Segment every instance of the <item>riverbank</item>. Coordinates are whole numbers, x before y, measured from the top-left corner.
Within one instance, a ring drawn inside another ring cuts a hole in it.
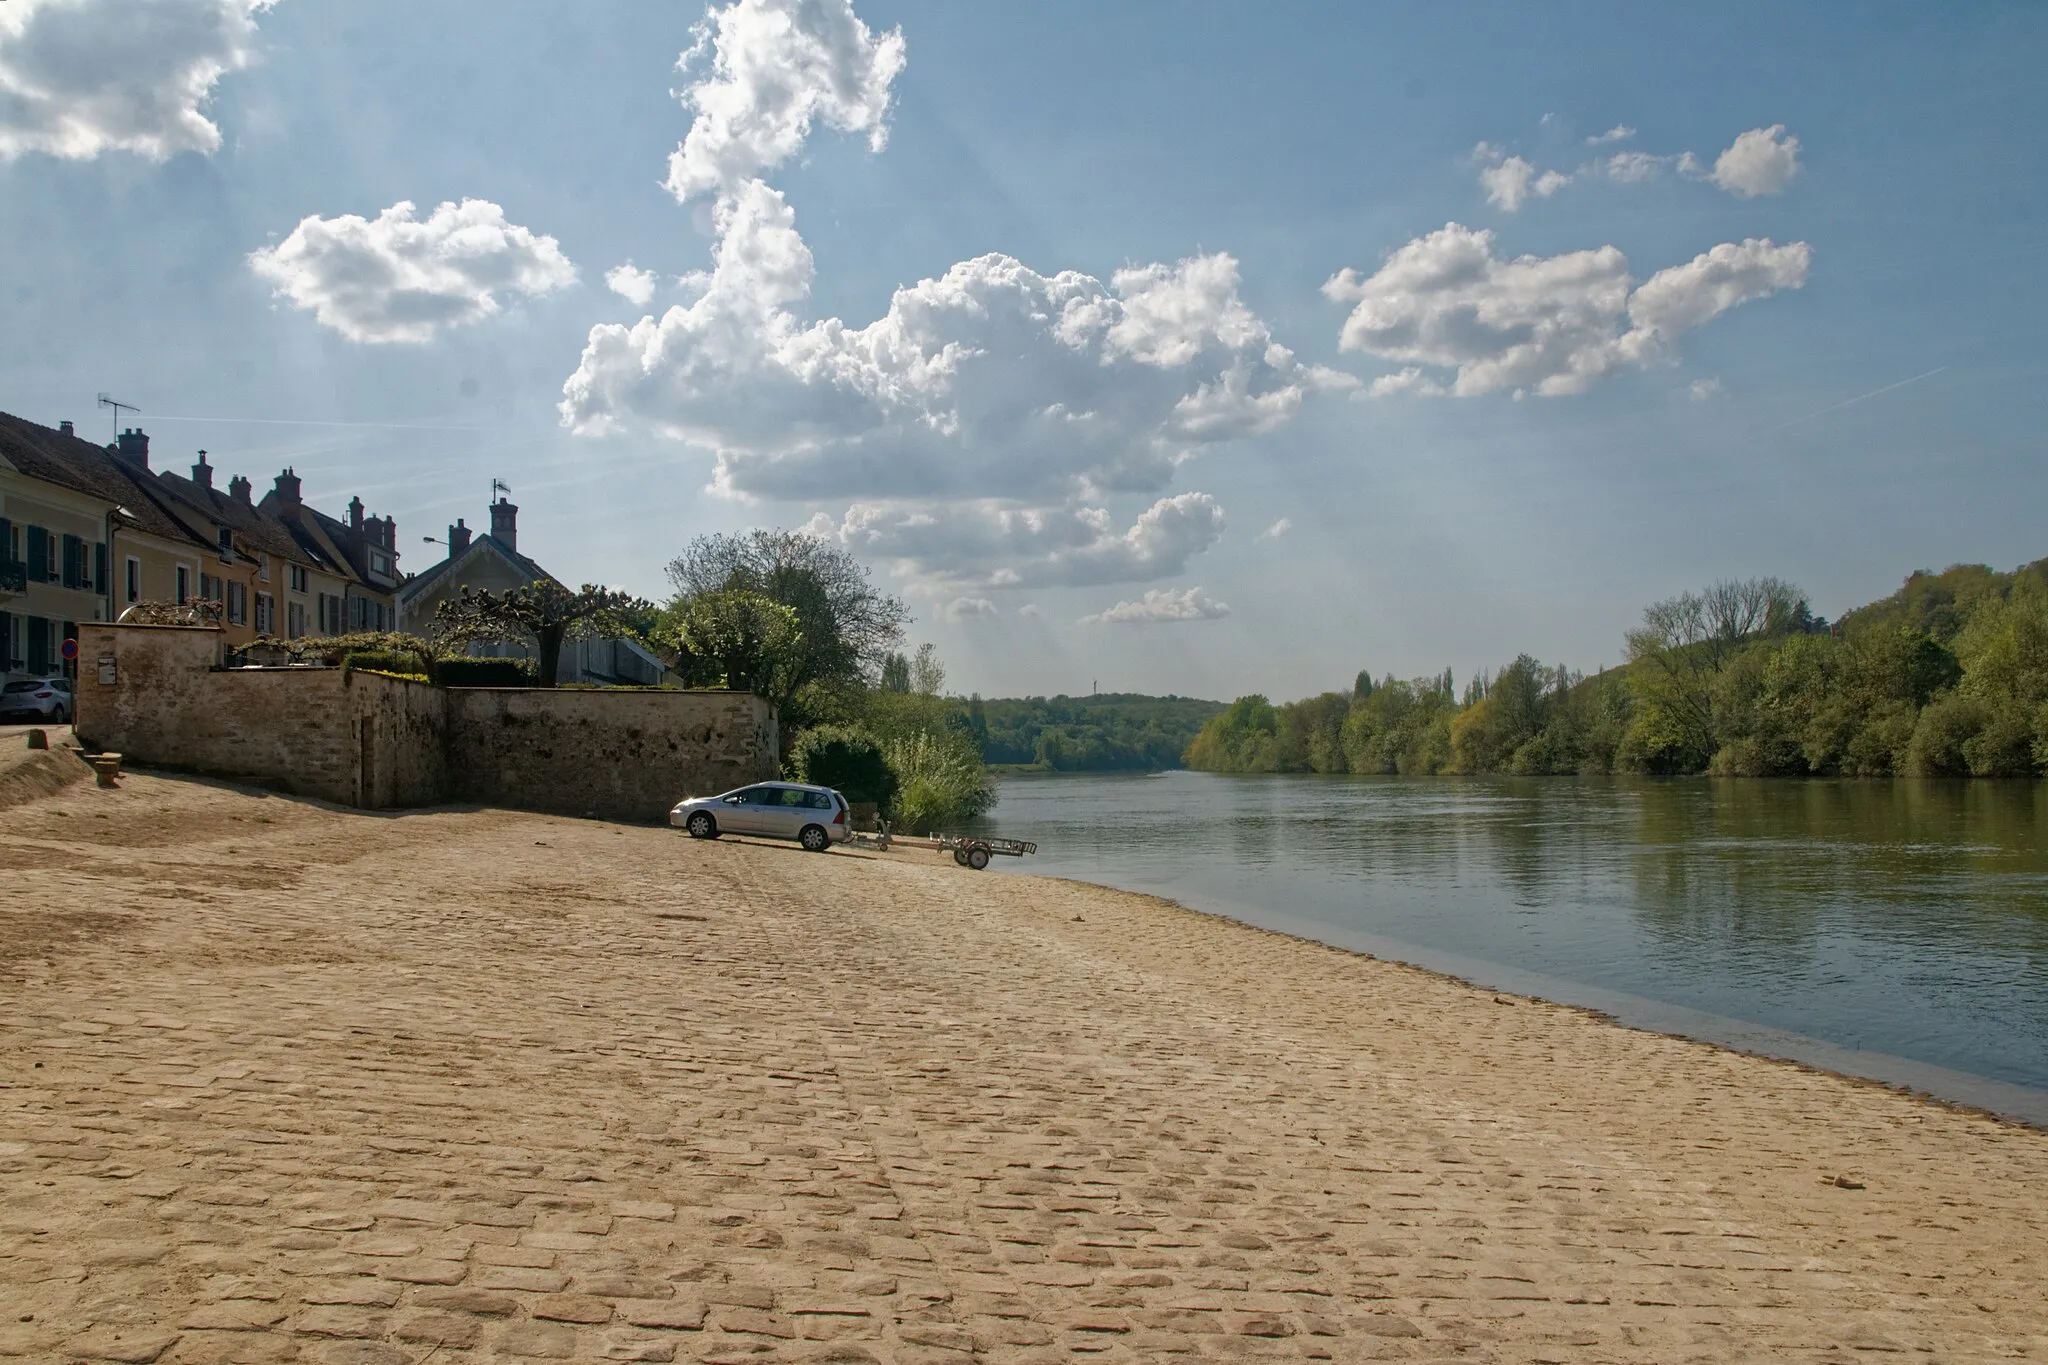
[[[450,1362],[507,1356],[673,1360],[1048,1360],[1086,1355],[1509,1360],[1845,1359],[1883,1350],[1974,1360],[2048,1350],[2048,1136],[1841,1078],[1656,1035],[1124,894],[1052,879],[978,875],[929,856],[833,854],[493,810],[377,816],[140,774],[115,793],[80,785],[8,812],[0,843],[11,889],[0,916],[0,1281],[0,1354],[45,1360]]]

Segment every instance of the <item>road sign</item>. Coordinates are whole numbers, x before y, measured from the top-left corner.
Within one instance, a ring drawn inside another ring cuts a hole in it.
[[[77,638],[65,638],[60,645],[60,656],[67,661],[73,661],[77,658],[79,651]]]

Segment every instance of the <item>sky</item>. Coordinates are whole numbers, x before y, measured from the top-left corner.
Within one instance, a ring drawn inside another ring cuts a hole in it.
[[[559,578],[666,596],[665,564],[699,533],[801,527],[849,549],[905,601],[960,692],[1299,696],[1375,676],[1492,671],[1522,652],[1587,670],[1614,663],[1644,604],[1721,578],[1780,575],[1827,617],[1890,592],[1913,569],[2048,556],[2048,103],[2039,96],[2048,7],[2020,4],[1415,5],[744,0],[721,5],[503,0],[0,0],[0,409],[110,437],[102,392],[138,407],[159,468],[209,460],[264,487],[289,463],[314,504],[395,516],[407,570],[430,567],[453,520],[481,527],[493,478],[520,504],[520,546]]]

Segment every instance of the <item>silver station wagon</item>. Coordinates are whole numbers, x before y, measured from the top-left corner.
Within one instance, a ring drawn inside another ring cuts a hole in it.
[[[685,829],[693,838],[710,839],[729,834],[789,839],[811,852],[825,852],[832,844],[845,841],[851,833],[848,802],[833,788],[773,781],[714,796],[685,799],[671,810],[669,824]]]

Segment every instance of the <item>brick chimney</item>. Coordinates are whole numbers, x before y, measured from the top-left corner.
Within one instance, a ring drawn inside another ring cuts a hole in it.
[[[364,505],[359,497],[352,497],[348,508],[350,529],[358,534],[362,533],[364,521]]]
[[[126,429],[121,431],[118,438],[117,453],[121,456],[137,463],[144,469],[149,469],[149,437],[139,429]]]
[[[75,430],[73,421],[69,419],[60,420],[59,432],[68,437],[75,437]]]
[[[294,511],[301,505],[301,481],[292,467],[287,467],[275,479],[274,490],[281,506],[288,511]]]
[[[228,487],[231,496],[236,500],[244,504],[250,504],[252,500],[251,496],[252,486],[249,480],[238,474],[230,478]]]
[[[198,453],[198,460],[192,467],[192,481],[202,488],[211,490],[213,470],[206,458],[206,451],[202,449]]]
[[[472,535],[471,529],[467,528],[462,518],[458,518],[458,522],[448,527],[446,540],[448,556],[451,560],[457,557],[469,548]]]
[[[518,508],[501,495],[498,500],[490,505],[491,527],[490,535],[515,552],[517,547],[516,539],[517,535],[516,521]]]

